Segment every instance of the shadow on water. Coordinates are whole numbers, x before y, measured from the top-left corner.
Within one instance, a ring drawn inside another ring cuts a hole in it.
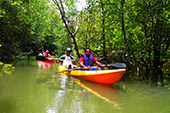
[[[15,111],[16,105],[15,107],[15,102],[10,99],[0,99],[0,113],[11,113]]]

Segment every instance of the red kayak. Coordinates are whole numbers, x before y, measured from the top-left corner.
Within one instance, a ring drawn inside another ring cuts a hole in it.
[[[46,62],[53,62],[57,59],[54,58],[50,58],[43,56],[38,56],[37,55],[36,60]]]
[[[43,60],[43,62],[54,62],[56,60],[53,58],[48,58],[47,60]]]

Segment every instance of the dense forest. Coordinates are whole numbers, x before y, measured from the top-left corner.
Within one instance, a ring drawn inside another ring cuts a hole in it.
[[[141,80],[146,80],[150,82],[165,85],[170,85],[170,10],[170,0],[93,0],[86,0],[86,8],[80,11],[76,7],[76,0],[0,0],[0,58],[1,64],[5,63],[9,63],[24,56],[36,56],[42,49],[50,51],[50,54],[57,58],[61,55],[65,53],[66,48],[70,47],[74,50],[73,54],[78,61],[81,54],[86,47],[91,48],[94,55],[100,62],[105,63],[123,62],[126,63],[127,67],[128,78],[131,78]]]

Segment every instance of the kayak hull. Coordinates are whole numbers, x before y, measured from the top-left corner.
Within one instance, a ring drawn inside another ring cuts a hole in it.
[[[50,58],[43,56],[38,56],[37,55],[36,60],[46,62],[54,62],[56,60],[54,58]]]
[[[46,59],[48,60],[43,60],[43,62],[54,62],[56,60],[52,59]]]
[[[77,70],[73,70],[69,72],[67,71],[68,72],[64,72],[64,74],[69,75],[73,77],[76,77],[77,78],[86,80],[99,83],[108,84],[113,84],[119,81],[122,77],[126,70],[127,69],[116,69],[112,70],[103,70],[91,71]],[[58,69],[58,71],[62,71],[67,70],[65,67],[61,66],[59,66]]]

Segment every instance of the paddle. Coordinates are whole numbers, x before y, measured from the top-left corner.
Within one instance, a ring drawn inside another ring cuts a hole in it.
[[[69,71],[76,70],[83,70],[83,68],[78,68],[74,69],[68,69],[63,71],[52,73],[50,74],[57,74]]]
[[[115,63],[111,64],[107,64],[106,66],[110,67],[111,66],[122,69],[122,68],[126,68],[126,64],[124,63]]]
[[[89,70],[91,68],[96,68],[98,66],[91,66],[93,67],[88,68],[90,67],[84,68],[80,67],[82,68],[74,68],[76,69],[71,68],[63,71],[52,73],[50,74],[57,74],[69,71],[76,70]]]
[[[109,67],[110,66],[111,66],[122,69],[122,68],[126,68],[126,64],[124,63],[114,63],[113,64],[109,64],[105,65]],[[74,69],[68,69],[63,71],[52,73],[53,74],[57,74],[69,71],[76,70],[89,70],[86,68],[78,68]],[[92,68],[96,68],[96,66],[92,66],[94,67],[90,67]]]

